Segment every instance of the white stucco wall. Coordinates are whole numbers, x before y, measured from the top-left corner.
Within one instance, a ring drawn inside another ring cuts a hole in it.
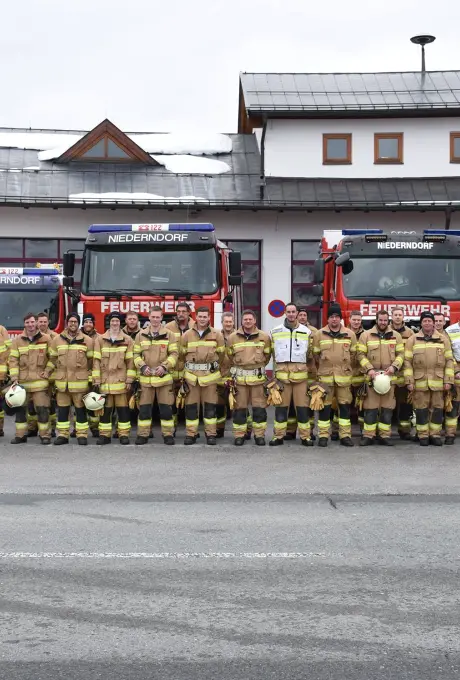
[[[267,176],[277,177],[358,178],[429,177],[456,176],[460,174],[460,165],[450,163],[450,132],[460,131],[460,117],[426,119],[366,119],[330,120],[272,120],[268,122],[265,139],[265,171]],[[374,164],[374,134],[373,133],[404,132],[404,163],[400,165],[384,165]],[[352,165],[323,165],[323,133],[352,133]]]
[[[285,303],[291,298],[291,240],[319,240],[324,230],[348,228],[380,228],[392,230],[421,230],[427,228],[444,228],[444,214],[431,212],[422,213],[344,212],[282,213],[265,211],[253,212],[238,211],[230,212],[205,210],[200,214],[187,217],[186,211],[157,211],[89,209],[31,209],[5,207],[0,209],[0,238],[85,238],[89,225],[96,223],[110,223],[212,222],[220,239],[247,240],[262,240],[262,328],[269,329],[277,323],[268,313],[267,306],[272,299],[282,299]],[[460,229],[460,213],[453,213],[451,228]],[[1,257],[1,243],[0,239],[0,261]]]

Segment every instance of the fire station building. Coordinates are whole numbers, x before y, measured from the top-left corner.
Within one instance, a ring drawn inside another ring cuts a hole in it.
[[[121,130],[107,119],[90,131],[68,130],[0,129],[0,266],[28,266],[59,261],[67,249],[82,249],[89,225],[99,223],[211,222],[215,225],[217,237],[242,253],[244,269],[244,304],[256,311],[264,330],[275,325],[281,302],[292,299],[309,307],[312,324],[318,322],[318,301],[312,293],[312,267],[323,231],[347,228],[379,228],[398,231],[420,231],[427,228],[460,228],[460,71],[436,72],[325,74],[242,73],[240,79],[237,134],[181,135]]]

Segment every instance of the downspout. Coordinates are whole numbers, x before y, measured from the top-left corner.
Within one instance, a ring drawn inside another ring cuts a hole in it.
[[[266,115],[263,119],[263,123],[261,139],[261,154],[260,177],[260,201],[264,201],[265,195],[265,140],[267,125],[267,119]]]
[[[452,214],[452,209],[451,207],[447,207],[445,211],[445,230],[449,230],[450,229]]]

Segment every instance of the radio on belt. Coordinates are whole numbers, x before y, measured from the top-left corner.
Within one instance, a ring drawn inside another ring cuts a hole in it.
[[[215,230],[213,225],[209,223],[192,224],[184,223],[168,224],[170,223],[161,223],[159,224],[146,224],[116,225],[108,225],[98,224],[90,226],[89,233],[102,233],[125,232],[160,232],[164,231],[175,232],[182,232],[186,231],[195,232],[210,232]]]

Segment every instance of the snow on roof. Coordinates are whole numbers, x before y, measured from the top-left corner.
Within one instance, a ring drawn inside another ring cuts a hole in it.
[[[128,134],[127,136],[148,153],[153,154],[167,154],[212,155],[231,153],[232,149],[232,142],[230,136],[219,133],[206,133],[190,131],[191,132],[164,133]],[[34,149],[48,154],[39,155],[39,160],[51,160],[56,158],[80,140],[85,135],[54,133],[16,132],[0,132],[0,147],[26,149]]]
[[[108,193],[89,193],[69,194],[69,202],[77,203],[126,202],[130,203],[134,202],[138,203],[143,201],[148,202],[170,203],[177,204],[177,203],[192,204],[202,202],[208,202],[208,199],[199,197],[191,196],[169,197],[147,193],[110,192]]]
[[[202,158],[190,155],[151,155],[157,162],[171,172],[177,174],[220,174],[230,171],[230,166],[226,163],[222,161],[206,158]]]

